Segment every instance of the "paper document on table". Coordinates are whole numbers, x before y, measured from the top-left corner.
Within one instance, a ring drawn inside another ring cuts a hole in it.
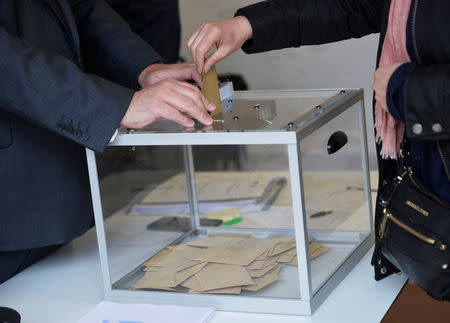
[[[198,201],[202,202],[206,201],[210,202],[228,200],[248,200],[261,198],[267,187],[274,178],[273,174],[260,172],[256,173],[244,172],[197,172],[195,175]],[[187,198],[186,193],[186,179],[185,174],[181,173],[170,178],[166,181],[157,186],[143,199],[141,203],[155,203],[159,204],[164,203],[179,203],[186,202]]]
[[[202,213],[231,208],[235,208],[242,212],[253,212],[261,210],[263,208],[270,208],[274,201],[272,196],[277,196],[285,186],[287,179],[283,176],[277,176],[272,173],[258,172],[196,172],[196,183],[199,211]],[[186,189],[186,179],[184,174],[179,174],[170,178],[152,189],[137,203],[128,212],[129,215],[164,214],[189,213],[189,206],[187,202]]]
[[[139,304],[122,304],[103,301],[99,304],[85,316],[78,321],[78,323],[115,323],[119,322],[148,323],[205,323],[210,321],[214,314],[214,309],[209,307],[192,307],[165,305]]]
[[[133,206],[128,213],[128,215],[136,215],[161,214],[159,215],[168,214],[188,214],[190,211],[189,205],[187,203],[179,204],[155,204],[138,204]],[[261,209],[262,205],[255,203],[255,200],[241,200],[239,201],[228,201],[206,202],[198,202],[198,208],[200,213],[206,213],[206,212],[222,210],[228,208],[237,208],[241,212],[255,212]]]

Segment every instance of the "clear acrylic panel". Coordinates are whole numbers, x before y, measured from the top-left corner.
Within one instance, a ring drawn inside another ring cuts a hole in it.
[[[200,215],[201,218],[215,218],[222,219],[224,223],[220,228],[229,229],[278,230],[293,230],[292,202],[290,194],[290,179],[287,149],[286,145],[245,145],[233,146],[194,146],[195,165],[195,176]],[[206,223],[205,227],[212,226]]]
[[[113,284],[121,280],[128,284],[132,283],[128,278],[140,265],[173,241],[179,238],[192,229],[187,199],[182,147],[141,146],[131,147],[109,147],[103,155],[97,155],[97,166],[105,227],[105,232],[111,280]],[[172,192],[178,197],[176,214],[167,205],[168,191]],[[172,187],[166,184],[172,178],[179,178],[183,179],[173,183]]]
[[[114,285],[118,289],[130,289],[138,291],[169,291],[181,293],[241,295],[286,298],[300,298],[295,238],[290,191],[288,161],[286,145],[232,145],[228,146],[195,146],[185,149],[186,157],[193,156],[190,161],[186,159],[185,171],[193,171],[198,210],[198,221],[194,208],[190,214],[186,197],[189,192],[185,183],[191,178],[184,172],[173,171],[172,175],[160,182],[154,181],[144,186],[126,207],[126,214],[119,230],[132,226],[130,241],[125,242],[129,245],[127,252],[139,253],[138,261],[133,261],[134,268]],[[165,162],[171,156],[152,158],[152,169],[167,168]],[[131,240],[142,238],[142,248],[133,248]],[[183,228],[177,227],[182,221],[190,224]],[[110,259],[110,267],[118,266]],[[155,241],[155,236],[161,236],[161,240]],[[108,253],[113,251],[108,243]],[[139,230],[134,230],[141,223]],[[159,151],[160,156],[165,151]]]
[[[300,149],[307,229],[309,234],[319,241],[324,242],[326,247],[330,248],[326,254],[311,263],[311,270],[313,291],[317,291],[333,273],[336,269],[370,233],[368,207],[364,190],[363,149],[363,140],[360,122],[361,118],[360,105],[356,104],[306,137],[300,139]]]

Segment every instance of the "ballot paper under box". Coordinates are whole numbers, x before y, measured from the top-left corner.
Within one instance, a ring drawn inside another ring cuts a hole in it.
[[[268,91],[236,92],[232,111],[214,116],[215,121],[212,127],[185,129],[168,122],[156,123],[145,129],[133,131],[122,129],[103,155],[86,150],[106,300],[123,302],[209,306],[219,310],[306,315],[311,315],[369,249],[373,242],[370,181],[368,164],[363,89],[348,90]]]

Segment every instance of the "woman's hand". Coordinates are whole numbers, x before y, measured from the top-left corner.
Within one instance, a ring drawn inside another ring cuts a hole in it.
[[[190,38],[187,43],[189,49],[196,65],[199,73],[205,72],[206,73],[219,61],[239,49],[246,41],[252,37],[253,31],[250,23],[246,17],[239,16],[229,19],[216,21],[202,24]],[[214,45],[216,45],[217,50],[207,58],[205,57],[208,52]]]
[[[380,67],[375,71],[374,79],[373,88],[375,92],[375,101],[379,104],[380,108],[388,112],[389,112],[387,105],[387,98],[386,98],[389,81],[392,75],[400,65],[404,63],[396,63],[388,66]]]

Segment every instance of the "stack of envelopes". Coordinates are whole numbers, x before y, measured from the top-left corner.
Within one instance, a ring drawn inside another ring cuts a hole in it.
[[[272,236],[265,239],[260,239],[245,235],[221,235],[217,234],[207,236],[203,238],[180,245],[171,246],[163,250],[144,263],[145,276],[130,288],[135,289],[152,289],[193,293],[220,294],[239,294],[243,291],[257,291],[273,283],[279,279],[279,273],[283,265],[297,266],[297,259],[296,246],[294,237],[280,236]],[[309,238],[309,251],[311,260],[321,255],[331,249]]]

